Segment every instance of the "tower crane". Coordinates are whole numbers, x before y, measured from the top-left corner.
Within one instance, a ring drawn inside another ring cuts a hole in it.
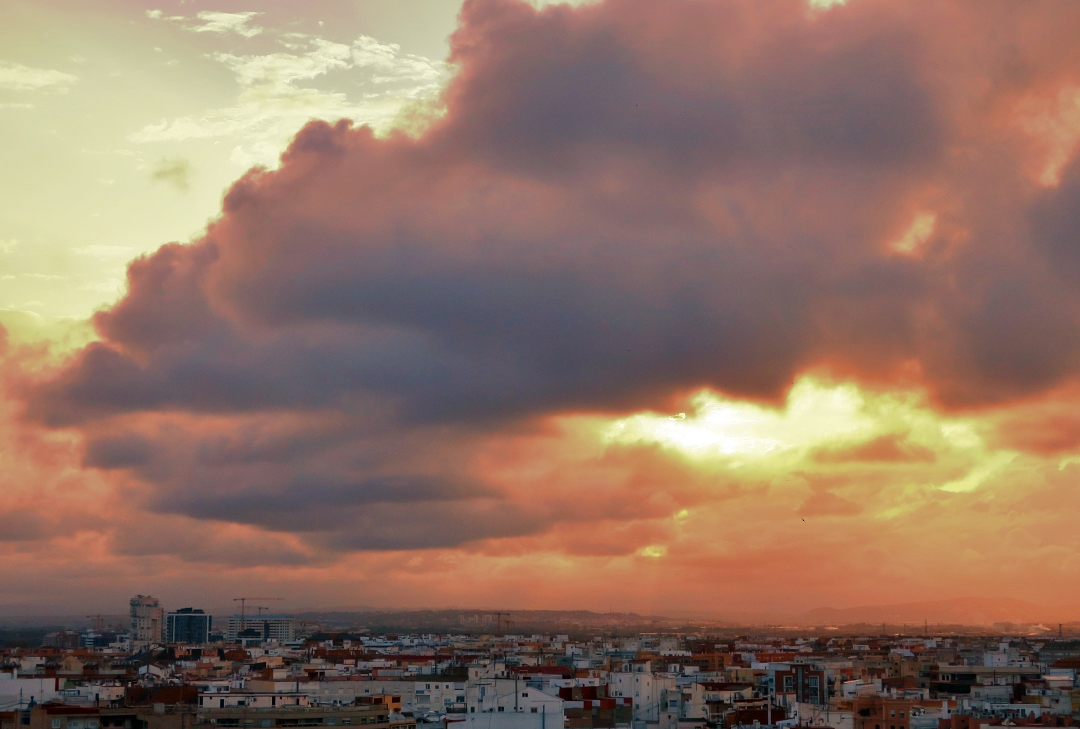
[[[284,598],[276,597],[254,597],[249,596],[243,597],[233,598],[233,601],[239,601],[241,604],[241,612],[240,633],[243,633],[246,628],[246,601],[280,601]]]

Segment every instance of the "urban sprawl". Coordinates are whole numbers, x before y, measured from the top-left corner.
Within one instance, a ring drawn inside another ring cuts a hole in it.
[[[368,729],[412,729],[437,724],[444,729],[686,729],[807,726],[837,729],[981,729],[985,727],[1080,726],[1080,693],[1075,680],[1080,663],[1080,642],[1056,633],[993,635],[935,631],[927,625],[893,634],[856,634],[829,628],[810,630],[654,630],[648,633],[617,626],[522,634],[505,613],[477,611],[460,615],[461,630],[398,632],[359,627],[343,630],[308,624],[288,615],[264,612],[266,606],[241,603],[241,612],[220,623],[202,609],[165,610],[155,598],[141,595],[130,600],[130,615],[118,629],[107,629],[101,620],[90,629],[51,632],[40,643],[0,649],[0,729],[190,729],[364,726]]]

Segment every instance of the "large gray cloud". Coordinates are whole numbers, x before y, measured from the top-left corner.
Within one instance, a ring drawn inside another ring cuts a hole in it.
[[[777,399],[800,370],[814,365],[877,382],[915,375],[945,406],[984,404],[1039,392],[1076,376],[1080,343],[1070,244],[1076,228],[1072,169],[1060,190],[1042,190],[1028,173],[1030,148],[1002,110],[1024,95],[1074,82],[1076,53],[1059,28],[1080,26],[1074,4],[1022,20],[1008,4],[861,2],[816,13],[797,3],[612,0],[584,7],[537,10],[513,0],[469,0],[452,46],[458,73],[445,94],[446,114],[418,139],[314,122],[299,133],[277,172],[251,171],[227,195],[222,216],[195,245],[169,245],[131,265],[127,297],[94,320],[102,337],[28,395],[31,415],[50,425],[81,428],[87,435],[86,465],[128,471],[149,489],[143,496],[152,509],[303,533],[328,550],[442,546],[544,530],[564,515],[521,501],[471,467],[470,455],[486,435],[554,413],[663,407],[677,394],[705,385],[741,395]],[[893,255],[887,247],[924,208],[937,215],[937,227],[917,256]],[[1025,73],[984,74],[983,70],[1020,65]],[[231,417],[252,435],[228,433]]]

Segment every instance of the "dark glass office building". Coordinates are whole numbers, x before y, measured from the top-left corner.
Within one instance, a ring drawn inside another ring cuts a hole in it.
[[[212,616],[207,614],[202,609],[184,608],[167,614],[166,631],[166,639],[168,643],[180,643],[203,644],[209,642],[209,636],[212,629]]]

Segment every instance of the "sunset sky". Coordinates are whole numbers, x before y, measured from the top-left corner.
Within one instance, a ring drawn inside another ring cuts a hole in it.
[[[1004,595],[1054,607],[1080,601],[1080,3],[898,0],[603,0],[566,5],[490,0],[7,0],[0,25],[0,374],[0,616],[38,610],[123,612],[128,596],[151,593],[168,605],[226,606],[239,594],[282,595],[284,609],[333,606],[612,609],[675,615],[786,616],[817,608]]]

